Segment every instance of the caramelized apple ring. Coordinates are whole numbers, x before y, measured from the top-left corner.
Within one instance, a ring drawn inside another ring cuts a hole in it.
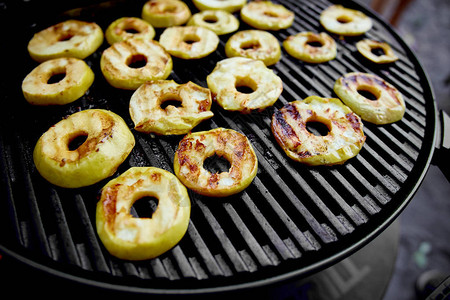
[[[217,63],[211,74],[207,75],[207,83],[214,97],[220,106],[226,110],[235,111],[239,111],[243,113],[249,113],[253,110],[262,110],[269,106],[273,105],[278,99],[283,89],[282,80],[271,69],[267,68],[262,61],[241,57],[234,57],[222,60]],[[252,92],[240,92],[238,88],[249,88]]]
[[[171,55],[183,59],[197,59],[205,57],[215,51],[219,43],[219,39],[216,33],[206,28],[198,26],[176,26],[174,27],[166,28],[160,37],[160,43]]]
[[[111,45],[117,42],[132,38],[148,39],[150,40],[154,38],[155,34],[155,30],[152,25],[145,21],[139,18],[133,17],[122,17],[112,22],[105,31],[105,35],[107,42]]]
[[[183,1],[175,0],[150,0],[144,4],[142,11],[142,18],[148,22],[152,25],[157,28],[162,28],[174,26],[178,26],[186,23],[191,16],[191,12],[189,8]]]
[[[293,57],[306,62],[313,63],[321,63],[326,62],[335,58],[337,53],[336,42],[328,34],[323,32],[318,34],[311,32],[302,32],[288,37],[283,43],[285,50]],[[312,43],[317,43],[322,46],[317,47],[313,45],[309,45]]]
[[[392,123],[402,119],[405,111],[405,104],[402,95],[395,87],[376,75],[363,73],[353,72],[345,75],[337,79],[334,86],[334,90],[338,97],[348,106],[364,120],[378,125]],[[362,95],[361,92],[371,93],[376,99],[372,100]]]
[[[53,126],[40,137],[35,147],[33,154],[34,163],[38,171],[46,180],[55,185],[67,188],[76,188],[91,185],[112,175],[133,149],[135,142],[134,136],[120,116],[110,111],[98,109],[87,109],[73,114],[57,123]],[[85,141],[75,149],[70,145],[74,140],[85,136]]]
[[[357,10],[346,8],[341,5],[332,5],[323,11],[320,16],[320,22],[323,27],[328,31],[337,34],[345,36],[354,36],[361,35],[371,29],[372,25],[372,20],[366,15],[364,13]]]
[[[316,96],[311,96],[302,101],[293,101],[274,113],[272,120],[271,129],[276,140],[281,147],[290,158],[296,161],[309,165],[331,165],[340,164],[357,155],[365,142],[366,137],[363,132],[363,125],[359,117],[354,113],[338,99],[332,98],[323,98]],[[328,127],[328,134],[323,136],[316,135],[308,130],[306,126],[308,122],[318,122],[324,124]]]
[[[180,142],[174,158],[174,172],[184,185],[196,192],[203,195],[215,197],[223,197],[238,193],[248,187],[256,175],[258,164],[256,155],[250,143],[245,135],[231,129],[217,128],[207,131],[190,133],[183,138]],[[222,157],[228,160],[231,166],[228,172],[216,173],[212,174],[203,167],[205,159],[214,155]]]
[[[276,37],[267,31],[257,30],[244,30],[236,33],[229,38],[225,46],[225,52],[227,57],[234,57],[238,56],[261,60],[265,63],[266,66],[272,65],[278,62],[281,57],[281,47]]]
[[[232,13],[238,11],[246,4],[247,0],[193,0],[194,5],[201,11],[210,10],[223,10]]]
[[[390,63],[399,60],[388,43],[368,39],[364,39],[356,43],[356,46],[359,53],[371,61],[380,64],[386,63]],[[377,55],[372,52],[377,49],[381,49],[384,53],[381,55]]]
[[[191,82],[184,84],[178,84],[172,80],[154,81],[143,84],[135,92],[132,96],[130,102],[130,114],[132,119],[135,124],[135,129],[140,132],[153,133],[165,135],[178,134],[186,134],[199,123],[204,120],[210,118],[214,115],[210,110],[212,102],[210,90],[197,85]],[[181,101],[181,107],[176,107],[170,104],[164,109],[160,106],[167,100]]]
[[[98,236],[109,253],[118,258],[128,260],[144,260],[154,258],[166,252],[176,245],[184,237],[189,224],[191,205],[187,190],[173,174],[165,170],[153,167],[132,167],[118,177],[107,183],[102,189],[101,196],[96,209],[96,225]],[[150,217],[135,217],[129,212],[135,202],[146,197],[155,197],[158,201],[156,209]]]
[[[248,3],[241,9],[240,14],[242,21],[253,27],[257,29],[266,30],[271,30],[275,31],[288,28],[292,25],[295,16],[293,12],[289,10],[282,5],[273,3],[270,1],[253,1]]]
[[[78,99],[87,91],[94,81],[94,74],[90,67],[82,60],[75,58],[56,58],[42,63],[32,70],[25,78],[22,84],[22,89],[24,97],[30,104],[37,105],[62,105],[73,102]],[[64,76],[61,80],[53,83],[49,83],[52,77],[59,75]]]
[[[73,20],[68,20],[49,27],[35,34],[29,42],[28,45],[28,52],[33,59],[39,62],[55,58],[64,57],[73,57],[83,59],[95,52],[102,43],[104,38],[102,29],[95,23]]]
[[[238,19],[232,14],[224,10],[206,10],[197,13],[193,15],[190,19],[187,24],[189,26],[199,26],[207,28],[214,32],[218,35],[222,35],[230,33],[236,31],[239,27],[240,24]]]
[[[156,41],[152,40],[131,39],[115,43],[103,52],[100,63],[102,73],[107,81],[114,87],[124,89],[134,90],[147,81],[165,79],[170,75],[173,65],[172,59],[169,53]],[[142,63],[143,66],[134,67],[132,63]]]

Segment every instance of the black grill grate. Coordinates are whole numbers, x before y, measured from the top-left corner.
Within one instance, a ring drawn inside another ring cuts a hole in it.
[[[304,276],[344,257],[378,234],[401,210],[411,198],[426,170],[433,151],[435,112],[434,101],[426,76],[412,53],[392,30],[375,16],[353,2],[343,3],[366,12],[374,19],[374,27],[365,36],[389,42],[401,60],[390,66],[373,66],[360,58],[354,45],[359,38],[335,38],[338,44],[338,57],[333,61],[318,65],[305,64],[290,57],[284,51],[282,60],[272,68],[283,79],[284,91],[274,107],[247,115],[227,112],[214,105],[215,117],[199,125],[195,130],[204,130],[216,127],[232,128],[246,134],[255,148],[259,161],[259,171],[253,183],[241,194],[224,199],[212,199],[191,193],[192,211],[188,232],[181,242],[169,252],[155,259],[141,262],[128,262],[114,259],[102,248],[95,231],[95,208],[98,192],[106,181],[90,187],[73,190],[62,189],[50,185],[37,174],[31,159],[34,143],[43,132],[63,117],[78,110],[96,107],[109,109],[120,114],[132,129],[133,125],[128,113],[128,102],[132,92],[116,90],[105,82],[99,68],[100,55],[106,44],[86,60],[96,74],[95,83],[86,95],[73,104],[54,108],[29,107],[23,102],[18,84],[36,64],[30,60],[26,52],[26,43],[37,30],[56,23],[56,18],[28,25],[19,53],[25,63],[22,72],[15,76],[14,91],[3,100],[11,102],[11,115],[4,118],[0,145],[1,181],[0,225],[5,229],[0,234],[0,246],[6,251],[32,260],[52,272],[70,274],[73,279],[85,278],[95,285],[107,284],[152,292],[163,289],[168,292],[234,289],[238,286],[252,286],[293,276]],[[274,111],[289,102],[313,95],[333,98],[333,83],[340,76],[353,70],[377,74],[397,87],[406,99],[406,113],[402,121],[386,126],[365,125],[367,140],[360,154],[344,165],[330,168],[302,166],[291,161],[278,146],[270,131],[270,119]],[[136,145],[128,160],[119,168],[117,175],[131,166],[155,166],[172,171],[173,156],[180,137],[158,137],[135,132]],[[295,12],[296,18],[292,28],[274,33],[281,42],[289,35],[302,31],[323,31],[318,20],[320,12],[332,3],[324,0],[316,1],[278,0]],[[201,61],[187,62],[174,58],[174,70],[169,78],[181,83],[191,81],[206,87],[206,77],[224,56],[225,35],[216,52]],[[143,2],[136,2],[124,8],[119,1],[117,6],[101,7],[101,15],[94,7],[82,11],[81,18],[98,22],[104,28],[116,18],[127,13],[139,16]],[[248,28],[244,23],[240,29]]]

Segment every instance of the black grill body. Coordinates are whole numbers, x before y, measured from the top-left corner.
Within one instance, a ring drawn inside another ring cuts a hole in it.
[[[307,64],[293,58],[283,51],[283,58],[271,69],[283,79],[284,91],[273,107],[246,115],[225,111],[215,104],[211,107],[216,116],[196,127],[195,131],[221,127],[231,128],[245,134],[254,146],[259,162],[259,170],[254,182],[240,194],[222,199],[214,199],[191,193],[192,211],[189,227],[185,237],[173,249],[157,258],[140,262],[130,262],[116,259],[108,254],[101,244],[95,230],[95,209],[99,191],[107,180],[89,187],[72,190],[52,186],[39,176],[32,161],[33,147],[40,135],[64,117],[80,110],[91,108],[104,108],[118,113],[133,128],[127,107],[133,91],[116,90],[107,84],[100,71],[99,61],[106,44],[85,60],[96,74],[95,83],[84,96],[72,104],[61,107],[31,107],[24,101],[20,88],[21,80],[38,64],[31,60],[26,50],[26,45],[33,33],[68,18],[76,18],[96,22],[104,29],[115,19],[122,16],[139,16],[144,1],[116,1],[86,7],[44,17],[35,15],[22,24],[24,33],[21,41],[10,48],[22,65],[2,82],[2,99],[9,109],[2,111],[0,147],[1,192],[0,211],[0,251],[44,271],[85,284],[113,289],[147,293],[186,294],[227,291],[261,286],[289,279],[307,276],[346,257],[374,238],[396,218],[411,199],[423,179],[432,158],[435,140],[436,110],[433,94],[425,73],[414,55],[398,35],[375,14],[353,2],[344,1],[342,5],[363,11],[373,19],[374,26],[365,36],[349,38],[332,35],[339,47],[336,60],[317,65]],[[270,120],[273,113],[287,103],[314,95],[334,98],[333,84],[342,74],[359,71],[376,74],[397,87],[403,95],[406,103],[406,114],[402,120],[393,124],[381,126],[365,123],[366,143],[358,156],[341,166],[329,167],[308,167],[291,161],[277,144],[270,131]],[[114,176],[133,166],[155,166],[173,172],[173,156],[181,136],[152,136],[135,132],[136,146]],[[333,2],[324,0],[310,1],[284,0],[278,1],[296,13],[294,24],[288,29],[273,33],[281,42],[288,36],[303,31],[325,31],[319,23],[319,14]],[[219,60],[225,58],[224,46],[228,36],[222,36],[217,51],[202,60],[186,61],[174,58],[174,68],[170,78],[181,84],[190,80],[206,88],[206,78]],[[388,42],[400,59],[393,64],[380,66],[368,62],[358,54],[355,45],[358,40],[365,37]],[[14,16],[18,9],[31,9],[35,7],[32,1],[28,4],[10,4],[8,14]],[[242,21],[240,30],[249,29]],[[193,13],[198,11],[188,2]]]

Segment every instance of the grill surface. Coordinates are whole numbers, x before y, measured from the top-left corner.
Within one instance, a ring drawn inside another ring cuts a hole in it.
[[[336,38],[339,53],[334,61],[318,65],[305,64],[284,53],[281,61],[271,68],[283,79],[284,91],[274,106],[262,112],[245,115],[225,111],[213,104],[214,117],[196,127],[195,131],[219,127],[231,128],[246,134],[255,148],[259,161],[259,171],[253,183],[241,194],[223,199],[212,199],[191,193],[192,211],[188,232],[178,245],[158,258],[141,262],[128,262],[113,258],[104,250],[95,232],[95,207],[99,190],[107,181],[86,188],[67,190],[50,185],[37,174],[32,161],[32,150],[39,136],[63,117],[80,110],[91,108],[105,108],[120,114],[132,129],[133,125],[128,112],[128,103],[132,92],[114,89],[106,83],[99,68],[100,53],[107,47],[106,43],[86,60],[96,74],[95,82],[86,95],[72,104],[61,107],[31,107],[26,105],[20,90],[20,82],[37,64],[30,59],[26,51],[26,44],[34,32],[70,17],[94,21],[103,28],[120,16],[139,16],[143,1],[136,1],[125,6],[121,2],[108,6],[98,6],[73,11],[69,14],[36,20],[24,25],[25,36],[15,51],[22,61],[23,68],[11,77],[3,101],[9,105],[9,116],[2,116],[1,155],[0,250],[34,266],[54,274],[89,284],[142,292],[182,293],[225,290],[257,286],[297,276],[305,276],[343,258],[367,243],[391,222],[409,202],[427,170],[434,149],[435,119],[435,106],[431,88],[418,61],[396,33],[369,11],[352,2],[344,2],[346,6],[362,10],[372,17],[375,26],[364,36],[389,42],[400,59],[393,65],[380,67],[365,62],[356,51],[355,44],[360,38]],[[336,97],[332,90],[335,80],[341,75],[355,71],[374,73],[396,86],[406,99],[406,114],[400,122],[384,126],[365,125],[367,140],[359,155],[340,167],[307,167],[291,161],[278,146],[270,131],[270,119],[274,111],[289,102],[310,96]],[[181,136],[158,137],[134,132],[136,139],[136,147],[116,175],[133,166],[156,166],[172,172],[173,155]],[[292,28],[274,33],[281,43],[289,35],[302,31],[324,31],[318,20],[320,12],[332,3],[324,0],[314,1],[285,0],[280,2],[295,12],[296,18]],[[217,51],[206,58],[190,62],[174,58],[174,70],[169,78],[181,83],[191,81],[206,87],[206,78],[218,61],[224,58],[224,45],[229,35],[222,37]],[[242,23],[240,30],[250,28]]]

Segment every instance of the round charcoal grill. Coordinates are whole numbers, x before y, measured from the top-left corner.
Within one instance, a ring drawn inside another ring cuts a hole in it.
[[[37,65],[28,55],[26,45],[34,33],[58,22],[72,18],[97,22],[104,30],[113,20],[123,16],[139,16],[144,1],[89,2],[69,1],[50,5],[42,10],[43,3],[15,1],[2,6],[2,21],[21,16],[20,24],[15,23],[23,33],[18,43],[10,36],[9,55],[21,64],[2,81],[2,103],[8,107],[2,110],[0,146],[1,184],[0,193],[0,252],[37,269],[86,285],[116,290],[156,294],[197,294],[255,288],[289,279],[308,276],[341,260],[368,243],[382,231],[401,213],[419,187],[435,153],[435,142],[440,139],[440,124],[432,90],[423,69],[412,52],[395,32],[375,14],[354,2],[344,1],[343,5],[363,11],[373,19],[374,27],[363,36],[350,38],[332,35],[339,47],[336,60],[317,65],[304,63],[291,57],[285,51],[280,62],[271,67],[283,80],[284,91],[273,107],[246,115],[225,111],[217,105],[212,106],[215,117],[196,126],[195,131],[221,127],[232,128],[247,135],[259,158],[259,170],[254,182],[241,194],[221,199],[214,199],[191,193],[192,211],[188,231],[178,245],[158,258],[137,263],[115,259],[105,251],[95,231],[95,207],[99,191],[108,179],[89,187],[71,190],[54,187],[38,175],[32,160],[32,150],[39,136],[59,120],[77,111],[92,108],[110,109],[122,116],[132,130],[133,124],[128,113],[128,103],[133,91],[118,90],[108,85],[101,74],[99,63],[102,51],[108,47],[106,40],[97,52],[85,59],[96,74],[95,83],[82,98],[71,104],[60,107],[31,107],[23,98],[20,85],[24,77]],[[343,74],[356,71],[376,74],[397,87],[403,95],[406,103],[406,114],[402,120],[393,124],[381,126],[365,123],[366,143],[359,155],[339,167],[309,167],[290,161],[271,135],[270,120],[273,113],[287,103],[314,95],[334,98],[333,83]],[[114,176],[133,166],[155,166],[173,172],[173,156],[181,136],[158,136],[142,134],[134,131],[136,146]],[[303,31],[325,31],[318,22],[321,11],[333,3],[326,0],[308,1],[285,0],[277,1],[295,12],[295,23],[288,29],[273,33],[281,42],[288,36]],[[179,83],[190,81],[206,87],[206,78],[217,62],[224,58],[224,45],[229,36],[222,36],[217,51],[205,58],[192,62],[174,58],[174,69],[169,78]],[[369,63],[357,53],[355,43],[365,37],[388,42],[400,59],[393,64],[382,66]],[[220,159],[212,162],[210,168],[222,169]],[[136,207],[132,212],[136,216],[145,213]],[[198,11],[188,0],[192,13]],[[249,29],[242,21],[240,30]],[[156,40],[162,30],[157,30]]]

